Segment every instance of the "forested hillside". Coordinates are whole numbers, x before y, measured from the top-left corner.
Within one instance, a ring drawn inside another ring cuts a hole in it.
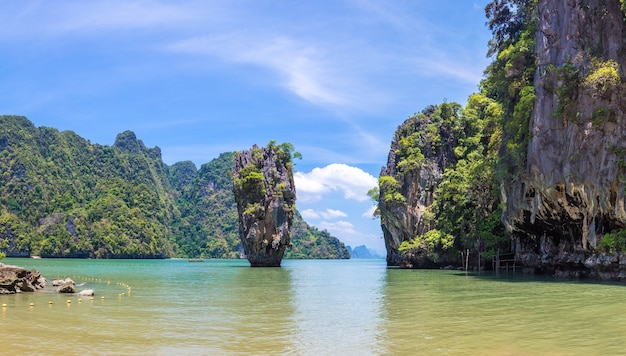
[[[179,162],[170,167],[162,162],[159,147],[148,148],[129,131],[119,134],[113,146],[93,144],[70,131],[60,132],[54,128],[36,127],[26,118],[17,116],[0,116],[0,219],[0,250],[11,256],[40,255],[46,257],[139,258],[196,257],[238,258],[240,254],[236,210],[232,193],[232,180],[229,173],[232,167],[232,153],[226,153],[197,169],[192,162]],[[300,228],[293,238],[293,258],[345,258],[349,256],[343,244],[326,232],[310,227],[298,215]]]

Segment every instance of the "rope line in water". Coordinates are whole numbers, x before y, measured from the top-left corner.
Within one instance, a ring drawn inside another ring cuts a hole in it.
[[[106,283],[107,285],[111,285],[111,280],[106,280],[99,278],[84,276],[77,276],[74,278],[69,277],[73,280],[80,280],[84,282],[90,281],[96,283]],[[114,284],[123,287],[127,292],[118,293],[118,296],[120,299],[125,296],[131,296],[132,289],[130,285],[122,282],[114,282]],[[8,309],[8,305],[4,302],[1,306],[2,313]],[[72,300],[68,299],[65,304],[69,307],[71,306]],[[55,304],[52,300],[48,301],[48,306],[51,307]],[[35,303],[28,303],[29,308],[35,307]],[[82,303],[83,299],[79,297],[77,301],[78,303]],[[95,299],[92,295],[89,300],[93,303]],[[104,300],[106,296],[101,296],[100,299]],[[59,277],[56,279],[64,279]]]

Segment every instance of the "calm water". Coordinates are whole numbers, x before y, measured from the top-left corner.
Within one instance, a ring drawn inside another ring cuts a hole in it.
[[[250,268],[245,260],[224,260],[190,263],[184,260],[140,261],[134,260],[4,259],[4,263],[38,269],[46,278],[69,277],[97,291],[94,299],[48,293],[0,296],[7,307],[0,309],[0,354],[70,354],[283,355],[618,355],[626,354],[626,285],[600,284],[533,279],[503,274],[474,276],[454,271],[431,271],[387,269],[382,260],[322,261],[285,260],[282,268]]]

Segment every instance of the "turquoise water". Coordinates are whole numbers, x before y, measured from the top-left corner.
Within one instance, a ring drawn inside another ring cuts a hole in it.
[[[317,261],[307,260],[284,260],[282,268],[250,268],[245,260],[210,260],[200,263],[190,263],[185,260],[118,260],[4,259],[4,263],[38,269],[46,278],[69,277],[96,291],[94,299],[43,292],[0,297],[5,307],[0,310],[0,343],[3,353],[61,355],[81,354],[234,355],[598,355],[620,355],[626,353],[626,285],[568,282],[500,274],[469,275],[456,271],[387,269],[383,260]]]

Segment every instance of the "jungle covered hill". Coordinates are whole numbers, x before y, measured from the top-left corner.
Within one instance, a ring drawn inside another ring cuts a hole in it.
[[[167,165],[162,161],[159,147],[148,148],[130,130],[119,134],[112,146],[93,144],[71,131],[60,131],[50,127],[37,127],[25,117],[4,115],[0,120],[0,251],[11,257],[39,256],[44,257],[109,258],[162,258],[177,257],[240,258],[242,250],[239,238],[237,214],[232,188],[233,153],[225,153],[198,168],[190,161]],[[285,258],[350,258],[345,245],[327,232],[308,225],[296,211],[292,234],[293,248],[285,254]]]

